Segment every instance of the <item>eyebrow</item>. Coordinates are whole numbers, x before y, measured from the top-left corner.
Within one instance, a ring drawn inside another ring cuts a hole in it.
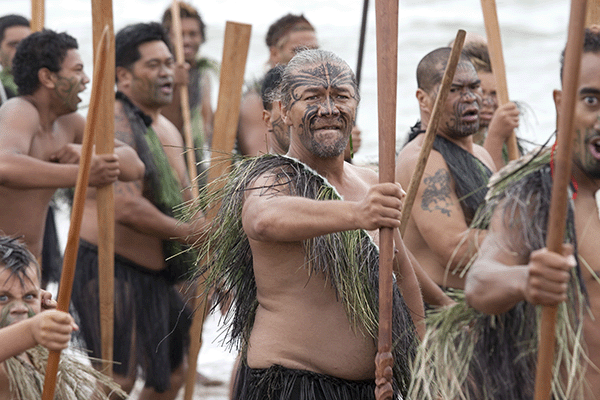
[[[579,91],[579,95],[589,95],[587,94],[599,95],[600,93],[600,89],[597,88],[585,87]]]

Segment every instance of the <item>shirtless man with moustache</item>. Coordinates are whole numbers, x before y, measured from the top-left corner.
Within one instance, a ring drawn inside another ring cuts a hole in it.
[[[395,183],[378,184],[378,177],[373,171],[346,163],[343,155],[353,126],[360,97],[354,75],[348,65],[333,53],[321,50],[307,50],[299,53],[287,64],[281,82],[282,119],[291,132],[288,156],[268,155],[242,162],[231,176],[236,189],[225,193],[220,217],[231,220],[219,220],[214,223],[225,230],[212,236],[209,248],[215,253],[233,257],[233,265],[228,258],[210,266],[219,282],[233,282],[226,274],[244,275],[231,290],[234,295],[234,339],[240,339],[243,353],[234,399],[301,399],[324,398],[347,399],[374,399],[375,376],[376,328],[363,317],[377,304],[373,287],[377,270],[377,251],[369,233],[377,240],[376,230],[381,227],[398,228],[403,194],[401,187]],[[397,284],[401,287],[403,300],[397,290],[394,305],[395,319],[395,390],[404,394],[410,373],[405,369],[410,363],[415,337],[415,322],[423,315],[422,300],[414,272],[398,234],[397,246],[401,271]],[[225,238],[241,233],[249,245],[229,247]],[[337,191],[325,196],[317,196],[328,187]],[[365,290],[371,292],[360,300],[355,296]],[[347,280],[355,274],[361,275],[351,283]],[[340,240],[350,234],[348,241]]]
[[[45,221],[51,197],[58,188],[75,186],[79,167],[78,163],[86,120],[76,112],[78,104],[81,100],[78,95],[89,81],[84,71],[76,40],[67,34],[46,30],[23,38],[13,61],[15,81],[19,88],[20,96],[10,99],[0,110],[0,209],[0,229],[6,234],[14,236],[23,235],[23,239],[34,256],[39,259],[41,255]],[[114,154],[93,155],[90,172],[90,186],[101,186],[113,183],[118,179],[127,180],[136,179],[143,174],[143,165],[131,148],[118,143]]]
[[[464,278],[456,271],[465,266],[475,252],[477,245],[484,237],[484,231],[467,230],[479,204],[483,201],[489,176],[495,169],[493,160],[484,148],[473,143],[473,136],[479,128],[479,111],[481,99],[480,81],[471,62],[463,55],[459,61],[450,91],[442,110],[442,115],[433,148],[429,157],[415,201],[404,239],[407,246],[427,273],[439,286],[460,289],[464,289]],[[408,143],[397,156],[396,179],[403,187],[407,187],[413,174],[443,75],[451,48],[440,48],[429,53],[420,62],[417,69],[418,89],[416,95],[419,104],[421,120],[413,129]]]
[[[191,199],[190,184],[182,153],[183,143],[181,135],[170,121],[161,114],[161,108],[171,102],[173,93],[173,75],[174,61],[167,34],[159,23],[138,23],[123,28],[115,36],[117,99],[115,103],[115,136],[135,149],[146,168],[144,178],[129,182],[118,182],[115,186],[115,274],[114,378],[127,392],[131,391],[138,376],[146,382],[140,397],[146,399],[174,399],[184,379],[186,368],[185,351],[189,337],[190,311],[185,305],[175,285],[188,277],[187,273],[194,267],[195,255],[185,251],[184,244],[193,243],[203,234],[204,220],[201,216],[189,223],[180,221],[174,214],[174,208]],[[93,190],[88,195],[82,225],[75,284],[73,290],[73,303],[80,317],[79,325],[86,345],[96,358],[101,354],[98,321],[98,238],[95,194]]]

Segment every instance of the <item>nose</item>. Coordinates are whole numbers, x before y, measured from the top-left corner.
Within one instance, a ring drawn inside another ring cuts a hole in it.
[[[340,113],[334,101],[331,97],[328,96],[319,106],[319,115],[323,116],[328,115],[337,115]]]
[[[29,309],[25,303],[21,301],[15,301],[11,307],[10,308],[10,312],[13,317],[18,317],[27,316]]]
[[[87,74],[84,73],[83,79],[82,80],[83,84],[86,84],[90,82],[90,79]]]

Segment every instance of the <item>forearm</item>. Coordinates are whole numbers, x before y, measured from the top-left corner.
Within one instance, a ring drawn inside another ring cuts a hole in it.
[[[507,266],[495,261],[488,259],[476,261],[467,275],[465,286],[465,292],[467,303],[474,308],[482,312],[489,314],[501,314],[511,309],[519,302],[525,300],[523,289],[528,273],[526,266]]]
[[[42,189],[53,188],[74,187],[76,183],[79,166],[76,164],[62,164],[44,161],[25,155],[4,153],[0,157],[0,185],[16,189]]]
[[[503,152],[504,138],[498,135],[488,133],[485,140],[483,146],[488,152],[491,156],[498,170],[505,166],[505,162],[503,156]]]
[[[32,321],[29,319],[8,326],[4,328],[0,329],[0,343],[3,343],[0,347],[0,362],[2,362],[9,358],[17,355],[37,344],[31,332],[31,327]]]

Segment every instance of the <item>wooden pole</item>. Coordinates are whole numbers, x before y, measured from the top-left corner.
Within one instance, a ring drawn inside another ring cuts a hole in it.
[[[94,69],[93,84],[89,111],[85,127],[80,163],[75,190],[70,226],[69,230],[57,300],[58,304],[57,309],[63,311],[68,312],[74,277],[79,241],[79,237],[85,199],[89,178],[89,171],[93,148],[95,131],[99,129],[97,123],[99,117],[97,110],[100,105],[102,93],[101,88],[105,75],[106,57],[109,52],[110,40],[109,27],[105,27],[98,47]],[[42,400],[53,400],[61,351],[50,351],[47,364]]]
[[[560,108],[560,116],[557,135],[557,146],[555,154],[551,199],[546,246],[550,251],[561,254],[564,240],[564,232],[566,223],[568,186],[571,178],[572,150],[575,133],[573,127],[574,108],[576,103],[577,89],[579,82],[580,66],[583,49],[586,0],[572,0],[563,73],[563,89]],[[555,330],[557,307],[543,306],[540,329],[535,388],[535,400],[550,400],[555,347]]]
[[[369,0],[364,0],[363,5],[362,17],[361,22],[361,28],[359,42],[359,46],[357,60],[356,77],[357,81],[357,85],[360,87],[362,72],[362,68],[363,60],[366,35],[367,20],[369,4]]]
[[[45,0],[31,0],[31,16],[30,27],[32,32],[36,32],[40,31],[44,28],[45,20]]]
[[[98,257],[98,276],[101,341],[101,353],[104,373],[112,377],[113,344],[114,332],[114,239],[115,222],[114,185],[107,185],[97,189]],[[103,79],[101,100],[98,112],[99,133],[96,137],[96,153],[101,154],[114,152],[114,115],[115,55],[112,0],[92,0],[93,38],[94,48],[98,48],[104,29],[108,25],[110,43],[108,52],[105,57],[105,75]]]
[[[420,151],[415,169],[412,176],[407,190],[407,194],[403,202],[403,206],[401,219],[400,234],[404,235],[416,196],[437,132],[439,122],[443,112],[441,110],[445,103],[453,80],[464,42],[466,34],[465,30],[459,30],[456,36],[449,59],[442,80],[439,92],[436,98],[429,123],[426,129],[425,137]]]
[[[592,25],[596,24],[596,25],[600,24],[600,0],[588,0],[587,3],[586,20],[585,27]]]
[[[212,145],[211,164],[208,176],[209,183],[227,173],[231,162],[231,154],[235,145],[244,77],[251,32],[251,25],[227,21],[226,25],[223,55],[221,66],[220,82],[218,102],[215,117]],[[197,287],[194,318],[190,330],[190,347],[188,355],[188,371],[185,385],[184,400],[191,400],[195,386],[196,368],[198,356],[202,343],[202,328],[207,310],[204,281],[201,277]],[[218,207],[214,205],[210,207],[215,214]],[[216,191],[220,189],[221,185],[214,185]],[[209,214],[207,218],[212,219],[214,214]]]
[[[113,345],[114,327],[114,189],[112,184],[97,189],[98,219],[99,293],[103,370],[107,375],[112,376]],[[99,126],[103,134],[96,136],[96,152],[100,154],[114,152],[114,104],[115,64],[112,0],[92,0],[93,32],[93,42],[97,46],[101,39],[103,27],[108,26],[109,31],[110,49],[106,56],[105,76],[103,80],[101,102],[99,109]]]
[[[398,37],[398,21],[399,11],[398,0],[375,0],[376,22],[377,66],[379,149],[379,183],[395,182],[396,111],[397,77]],[[380,228],[379,282],[379,322],[378,351],[375,362],[376,366],[376,384],[375,395],[378,400],[392,399],[393,395],[392,385],[393,377],[392,369],[393,365],[392,347],[393,257],[394,257],[393,228]]]
[[[505,64],[503,56],[500,31],[498,20],[495,0],[481,0],[482,7],[488,45],[492,67],[492,71],[495,78],[498,97],[499,105],[503,105],[509,102],[509,98],[505,70]],[[516,160],[520,155],[514,130],[507,140],[508,152],[509,160]]]

